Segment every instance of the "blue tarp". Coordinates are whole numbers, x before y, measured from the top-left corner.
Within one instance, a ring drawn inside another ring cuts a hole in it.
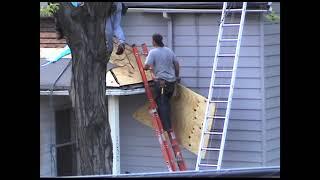
[[[67,46],[69,45],[66,45],[61,53],[54,57],[55,58],[49,59],[48,58],[48,62],[40,66],[43,67],[50,64],[58,61],[62,59],[60,58],[64,58],[63,57],[68,55],[71,54],[71,51],[69,47]]]

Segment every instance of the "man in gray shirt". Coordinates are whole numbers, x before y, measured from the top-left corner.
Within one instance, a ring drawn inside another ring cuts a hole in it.
[[[155,83],[154,87],[156,99],[159,115],[163,125],[164,130],[168,132],[169,134],[172,129],[172,126],[170,118],[170,99],[173,94],[175,86],[176,81],[180,81],[179,72],[179,63],[176,56],[171,49],[165,47],[162,41],[163,37],[159,34],[154,34],[152,37],[152,43],[155,48],[150,51],[148,55],[146,60],[144,69],[149,70],[152,66],[155,76]]]

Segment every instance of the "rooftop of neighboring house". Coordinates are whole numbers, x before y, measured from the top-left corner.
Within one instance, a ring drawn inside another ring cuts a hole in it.
[[[40,48],[61,48],[65,47],[66,43],[66,40],[64,39],[59,40],[57,39],[56,38],[54,19],[51,17],[43,17],[41,18],[40,19]]]

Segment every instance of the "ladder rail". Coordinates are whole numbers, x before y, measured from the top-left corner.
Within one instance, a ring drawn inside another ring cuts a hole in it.
[[[146,58],[148,54],[148,49],[146,44],[144,43],[142,44],[141,45],[143,52],[143,54]],[[152,69],[149,71],[152,73],[150,73],[153,80],[155,80],[155,76],[153,70],[153,66]]]
[[[207,121],[206,117],[209,111],[210,107],[210,102],[212,94],[212,88],[211,88],[213,85],[215,77],[215,73],[214,70],[216,69],[217,65],[217,60],[220,48],[220,42],[222,35],[223,30],[222,26],[223,26],[224,17],[226,10],[227,4],[228,3],[224,2],[223,7],[222,14],[219,27],[219,32],[222,32],[218,34],[216,49],[214,59],[213,68],[212,72],[210,85],[208,97],[206,105],[205,116],[204,118],[202,131],[199,145],[198,154],[196,165],[196,171],[200,170],[199,169],[199,165],[201,160],[202,155],[202,149],[204,141],[204,135],[207,128]]]
[[[174,152],[176,160],[177,163],[180,171],[184,171],[187,170],[186,164],[182,155],[182,153],[177,140],[174,132],[172,128],[170,132],[168,132],[170,142],[171,142],[173,152]]]
[[[155,120],[152,123],[155,130],[155,133],[157,137],[158,135],[158,139],[164,158],[165,158],[165,162],[169,171],[171,171],[169,172],[176,171],[175,163],[174,165],[172,155],[168,148],[168,144],[165,139],[164,132],[163,132],[161,124],[157,123],[160,121],[159,115],[157,113],[153,113],[152,116]]]
[[[221,168],[223,155],[224,151],[227,129],[229,121],[230,112],[232,103],[232,99],[235,82],[237,70],[237,67],[240,54],[240,49],[242,37],[243,30],[247,4],[247,2],[243,2],[242,13],[241,15],[240,26],[238,34],[238,40],[236,50],[236,54],[233,66],[233,70],[231,80],[231,86],[228,97],[229,103],[228,101],[226,112],[226,118],[224,122],[223,129],[223,133],[222,135],[220,149],[221,149],[219,152],[218,164],[217,169],[220,170]]]

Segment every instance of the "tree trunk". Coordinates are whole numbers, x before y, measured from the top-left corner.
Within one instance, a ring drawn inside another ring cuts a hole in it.
[[[62,31],[72,52],[72,76],[70,94],[75,117],[75,137],[78,162],[80,163],[77,175],[109,174],[112,173],[112,145],[111,132],[107,114],[107,107],[105,99],[106,87],[106,65],[112,52],[106,52],[105,26],[106,18],[110,15],[111,5],[112,2],[85,2],[84,6],[78,7],[73,7],[70,2],[61,2],[56,15],[57,24]]]

